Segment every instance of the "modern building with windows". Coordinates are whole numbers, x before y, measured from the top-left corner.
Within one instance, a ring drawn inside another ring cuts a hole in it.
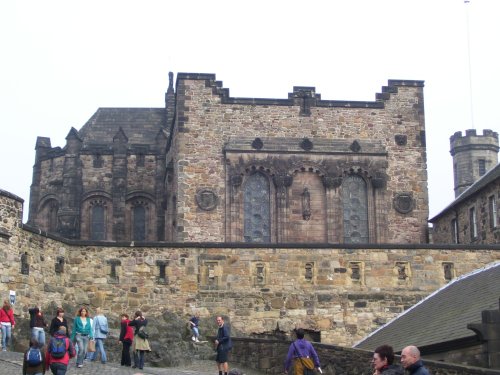
[[[213,74],[178,73],[175,84],[171,73],[164,108],[100,108],[80,130],[70,129],[65,147],[52,147],[49,138],[38,137],[31,190],[28,224],[68,238],[102,241],[130,241],[288,243],[427,243],[428,200],[423,89],[423,81],[391,80],[372,101],[323,100],[314,87],[307,86],[294,87],[285,99],[234,98]]]

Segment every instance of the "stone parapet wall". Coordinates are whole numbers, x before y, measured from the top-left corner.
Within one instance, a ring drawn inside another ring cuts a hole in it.
[[[232,351],[230,360],[251,368],[257,369],[267,374],[278,374],[283,372],[283,366],[288,350],[290,341],[239,339],[233,339],[234,346]],[[372,356],[372,352],[362,350],[322,344],[313,343],[319,357],[324,375],[330,375],[343,374],[348,375],[372,375],[373,373],[370,363]],[[432,375],[499,375],[500,371],[468,366],[463,366],[424,359],[424,363]],[[394,363],[399,363],[400,359],[397,355]]]

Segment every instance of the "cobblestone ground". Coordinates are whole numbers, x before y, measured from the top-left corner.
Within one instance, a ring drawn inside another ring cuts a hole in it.
[[[202,375],[218,375],[214,361],[197,361],[191,365],[185,367],[165,368],[146,368],[142,370],[133,369],[121,366],[119,364],[109,363],[105,365],[97,362],[85,362],[83,368],[76,368],[74,358],[71,362],[66,375],[74,375],[78,374],[83,375],[170,375],[179,374]],[[22,353],[12,352],[0,352],[0,375],[11,375],[22,374]],[[239,366],[230,366],[230,368],[238,368],[246,375],[263,375],[261,373],[243,368]],[[45,375],[51,374],[50,369]]]

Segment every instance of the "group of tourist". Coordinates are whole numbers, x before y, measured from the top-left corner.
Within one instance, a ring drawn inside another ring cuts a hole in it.
[[[49,328],[50,339],[44,353],[43,348],[46,342],[45,329],[48,325],[40,307],[29,308],[31,333],[30,348],[24,353],[23,374],[40,375],[50,368],[54,375],[65,375],[70,359],[76,356],[76,368],[82,368],[85,359],[95,361],[99,353],[101,362],[105,364],[107,360],[104,342],[109,332],[108,322],[100,308],[96,308],[96,314],[92,320],[86,307],[81,307],[76,314],[71,332],[68,326],[68,322],[64,315],[64,308],[57,308],[55,317],[51,320]],[[141,311],[136,311],[132,320],[127,313],[121,314],[121,320],[119,341],[122,345],[121,365],[140,369],[144,369],[144,353],[151,350],[145,328],[148,322]],[[403,349],[401,355],[401,366],[394,364],[395,353],[390,345],[382,345],[375,349],[372,360],[373,375],[402,375],[406,372],[411,375],[429,375],[428,371],[423,365],[417,346],[408,346]],[[284,365],[285,374],[292,368],[295,375],[311,375],[315,369],[322,374],[319,358],[312,344],[304,338],[306,332],[300,328],[295,331],[297,338],[290,346]],[[214,344],[219,375],[228,375],[228,355],[232,347],[230,331],[222,316],[217,316],[216,321],[218,328]],[[0,314],[0,321],[2,336],[2,350],[7,351],[15,323],[12,307],[8,301],[4,301]],[[193,341],[199,342],[199,315],[195,314],[188,322]],[[133,366],[130,352],[131,348],[133,352]]]
[[[40,307],[29,308],[31,333],[30,348],[24,353],[23,366],[23,374],[38,375],[45,374],[46,370],[50,369],[54,375],[65,375],[70,359],[76,357],[76,368],[83,368],[85,360],[94,361],[100,356],[100,360],[104,365],[107,361],[107,357],[104,343],[109,333],[108,322],[101,309],[97,307],[95,316],[91,319],[88,308],[82,307],[76,312],[71,331],[63,308],[57,308],[56,315],[51,321],[49,326],[46,321]],[[122,345],[121,365],[140,369],[144,368],[144,353],[151,350],[144,328],[147,324],[147,320],[140,311],[136,311],[131,321],[126,313],[122,315],[119,341]],[[11,327],[15,325],[11,308],[9,304],[7,308],[3,308],[0,317],[2,324],[2,350],[7,350],[10,338]],[[50,337],[46,346],[45,330],[47,326]],[[133,352],[133,366],[130,352],[131,348]],[[5,324],[6,328],[4,334],[4,320],[11,324]],[[5,301],[4,306],[9,303]],[[4,318],[4,313],[8,318]]]

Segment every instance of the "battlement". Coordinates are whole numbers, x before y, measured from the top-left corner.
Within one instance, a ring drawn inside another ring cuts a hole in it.
[[[270,98],[251,98],[231,97],[228,88],[223,88],[223,81],[217,81],[215,74],[197,73],[178,73],[176,87],[178,88],[180,80],[205,80],[206,87],[211,87],[214,94],[219,95],[223,104],[269,105],[285,106],[298,105],[301,101],[307,101],[309,106],[323,107],[372,108],[384,108],[384,101],[389,100],[392,94],[398,94],[398,87],[424,87],[424,81],[417,80],[388,79],[388,85],[382,87],[381,93],[376,93],[375,97],[375,101],[332,100],[323,100],[320,94],[316,93],[316,88],[313,86],[293,86],[293,93],[288,93],[288,99]]]
[[[493,131],[490,129],[483,129],[483,133],[482,135],[478,135],[476,131],[476,129],[467,129],[465,132],[465,136],[463,136],[461,131],[458,131],[453,134],[450,138],[450,142],[452,145],[455,141],[462,140],[465,138],[469,138],[473,137],[484,138],[490,137],[498,143],[498,133]],[[482,141],[486,141],[488,140],[484,140]]]

